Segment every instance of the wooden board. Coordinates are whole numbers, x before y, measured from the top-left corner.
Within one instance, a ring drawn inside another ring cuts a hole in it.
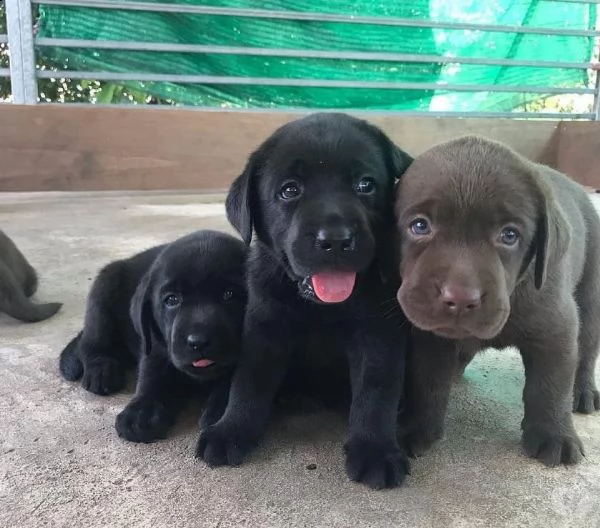
[[[0,191],[160,190],[165,189],[211,191],[225,189],[241,171],[249,153],[277,127],[300,116],[294,113],[201,111],[176,109],[79,107],[75,105],[37,106],[1,105],[0,110]],[[561,147],[550,155],[577,156],[577,137],[591,133],[600,134],[600,123],[562,123],[551,121],[530,121],[503,119],[471,119],[388,116],[370,114],[363,116],[383,128],[399,145],[414,156],[435,143],[467,133],[477,133],[506,142],[534,160],[548,155],[547,146],[552,139]],[[583,169],[586,184],[600,187],[600,175],[587,168]],[[568,141],[561,143],[560,139],[580,127],[584,127]],[[566,163],[577,180],[580,165]],[[594,155],[598,167],[598,149]]]

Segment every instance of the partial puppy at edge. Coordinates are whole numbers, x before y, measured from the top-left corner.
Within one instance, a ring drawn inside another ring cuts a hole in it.
[[[38,281],[36,272],[16,245],[4,232],[0,231],[0,311],[6,313],[12,317],[24,322],[37,322],[45,320],[56,314],[63,304],[56,302],[41,304],[35,304],[30,298],[37,291]]]
[[[408,369],[408,428],[406,440],[413,454],[421,454],[441,437],[452,379],[464,369],[476,352],[486,347],[502,348],[515,345],[520,350],[525,367],[524,416],[522,423],[522,443],[526,454],[550,466],[579,463],[585,451],[574,428],[571,411],[589,414],[600,408],[600,396],[593,379],[600,338],[600,220],[584,188],[560,172],[532,162],[501,143],[470,135],[436,146],[416,158],[402,178],[397,190],[396,215],[401,244],[399,304],[415,327]]]

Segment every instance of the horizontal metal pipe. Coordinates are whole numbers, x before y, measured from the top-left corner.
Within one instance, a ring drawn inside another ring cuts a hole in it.
[[[518,85],[475,85],[431,83],[368,81],[301,79],[271,78],[263,77],[247,77],[196,75],[159,74],[132,72],[121,73],[94,71],[47,70],[38,70],[37,74],[39,78],[63,78],[116,81],[164,82],[198,84],[231,85],[250,85],[323,88],[387,89],[398,90],[428,90],[462,92],[499,92],[522,93],[557,94],[593,94],[594,90],[590,88],[566,88]]]
[[[580,37],[587,37],[600,35],[600,31],[553,28],[529,27],[433,21],[394,17],[357,16],[328,13],[300,12],[296,11],[280,11],[257,9],[230,8],[182,4],[157,3],[105,0],[32,0],[33,4],[56,5],[102,9],[111,9],[179,13],[273,19],[346,23],[353,24],[363,24],[441,29],[470,30],[516,33],[523,33]]]
[[[455,64],[484,65],[568,69],[591,69],[595,64],[588,62],[569,62],[483,58],[461,57],[380,52],[332,51],[290,49],[280,48],[267,48],[224,46],[126,41],[88,40],[53,38],[37,38],[36,45],[42,47],[87,48],[113,50],[164,52],[242,55],[255,56],[353,60],[399,62]]]
[[[0,68],[0,77],[10,77],[10,69],[8,68]]]
[[[0,44],[9,42],[8,41],[8,35],[4,34],[0,34]]]
[[[137,110],[147,109],[169,111],[185,110],[208,113],[266,113],[270,114],[281,113],[302,115],[317,112],[323,112],[342,111],[346,113],[361,115],[370,115],[398,117],[441,118],[449,117],[456,118],[472,118],[547,119],[561,120],[570,119],[584,119],[588,120],[593,117],[593,113],[521,112],[490,112],[430,111],[373,110],[357,109],[344,109],[334,108],[330,109],[296,108],[230,108],[195,106],[179,105],[181,106],[134,104],[108,104],[74,103],[79,107],[95,108],[102,107],[116,107]],[[47,106],[64,106],[64,103],[57,103],[41,103]]]

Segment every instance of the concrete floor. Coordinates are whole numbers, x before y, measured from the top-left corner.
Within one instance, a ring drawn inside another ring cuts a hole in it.
[[[428,456],[413,462],[413,474],[404,488],[376,493],[349,481],[344,474],[341,448],[345,430],[342,418],[326,413],[286,419],[274,429],[261,449],[241,468],[211,470],[193,457],[196,414],[191,412],[169,440],[150,445],[134,445],[118,439],[112,425],[131,394],[105,398],[94,396],[61,379],[56,371],[59,351],[81,326],[86,295],[96,270],[109,261],[202,227],[229,230],[219,200],[189,195],[148,194],[144,195],[104,194],[87,195],[31,194],[0,196],[0,224],[40,272],[39,300],[65,302],[58,316],[43,323],[26,325],[0,315],[0,527],[66,526],[87,527],[239,526],[268,527],[330,526],[335,527],[561,527],[600,527],[600,415],[574,418],[588,455],[579,467],[548,469],[522,455],[519,445],[523,375],[519,357],[514,351],[488,352],[474,361],[454,391],[445,439]]]

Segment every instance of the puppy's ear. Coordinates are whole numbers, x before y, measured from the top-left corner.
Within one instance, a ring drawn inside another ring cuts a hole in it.
[[[539,190],[539,201],[538,214],[534,244],[535,251],[534,282],[536,289],[541,289],[547,277],[549,266],[559,262],[567,251],[571,238],[571,227],[555,198],[552,189],[543,179],[543,175],[534,167],[534,179]]]
[[[363,129],[367,131],[377,143],[384,154],[389,175],[393,178],[393,183],[397,182],[413,161],[413,157],[395,145],[389,137],[379,128],[363,120]]]
[[[140,347],[142,354],[149,355],[152,348],[153,335],[158,342],[164,343],[163,337],[155,321],[152,304],[152,276],[149,270],[143,277],[137,287],[130,305],[130,315],[134,328],[140,339]]]
[[[225,203],[227,218],[232,225],[240,234],[246,245],[250,244],[252,237],[254,225],[254,216],[256,212],[254,209],[254,189],[256,176],[259,166],[259,152],[257,151],[250,156],[244,169],[243,173],[236,178],[230,188]]]

